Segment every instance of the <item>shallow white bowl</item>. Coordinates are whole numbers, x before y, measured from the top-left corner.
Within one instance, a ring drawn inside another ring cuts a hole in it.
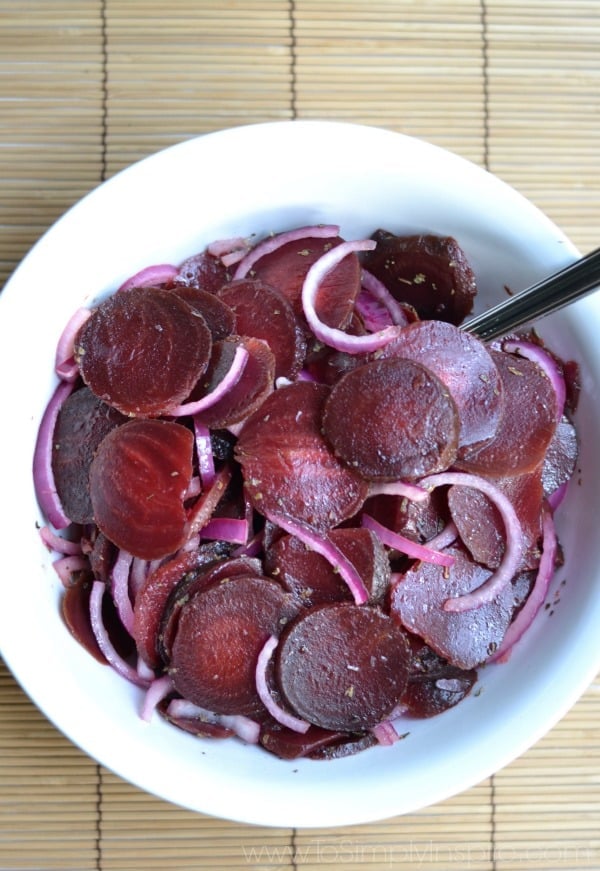
[[[552,617],[543,610],[506,665],[482,668],[477,693],[438,718],[407,724],[408,737],[391,748],[378,747],[338,762],[283,761],[236,741],[200,741],[165,724],[157,716],[150,725],[139,719],[141,693],[88,655],[69,635],[59,616],[60,585],[36,531],[40,518],[31,481],[31,460],[40,416],[54,386],[52,367],[56,340],[73,309],[109,292],[145,264],[180,261],[214,239],[281,230],[310,223],[336,222],[346,238],[361,238],[380,226],[399,233],[424,231],[455,236],[472,262],[480,288],[479,309],[505,297],[505,285],[515,291],[573,261],[579,252],[551,222],[514,190],[465,160],[423,142],[379,129],[325,122],[285,122],[232,129],[185,142],[138,163],[94,191],[68,213],[39,242],[17,270],[0,299],[0,366],[4,412],[0,476],[3,486],[0,597],[0,640],[4,659],[30,697],[60,730],[98,761],[141,788],[187,808],[237,821],[276,826],[336,826],[376,820],[417,810],[472,786],[517,757],[554,725],[592,681],[600,666],[600,539],[595,528],[600,509],[598,474],[600,353],[597,345],[600,299],[592,297],[545,321],[539,330],[552,349],[581,365],[582,391],[576,419],[581,441],[580,469],[558,514],[558,529],[567,559],[551,587],[561,595]]]

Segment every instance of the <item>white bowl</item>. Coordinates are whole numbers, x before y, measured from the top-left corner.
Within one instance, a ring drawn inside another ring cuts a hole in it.
[[[237,821],[275,826],[336,826],[376,820],[413,811],[469,788],[524,752],[560,719],[593,679],[600,666],[600,541],[595,524],[600,512],[597,445],[600,441],[600,355],[597,342],[600,299],[591,297],[546,320],[539,330],[552,349],[581,365],[582,391],[576,418],[581,441],[580,470],[558,514],[558,530],[567,561],[554,580],[550,596],[560,588],[560,601],[551,618],[544,609],[506,664],[480,670],[479,692],[437,718],[410,723],[406,740],[336,761],[282,761],[242,742],[198,740],[156,718],[149,724],[139,719],[141,692],[93,659],[71,637],[59,617],[60,584],[35,527],[41,520],[32,485],[31,460],[40,416],[55,384],[52,369],[56,339],[74,309],[114,289],[127,277],[149,263],[180,261],[214,239],[275,231],[311,223],[338,222],[346,238],[361,238],[380,226],[398,232],[426,231],[455,236],[470,258],[480,286],[479,309],[505,297],[505,285],[516,291],[574,260],[579,253],[558,228],[513,189],[465,160],[423,142],[380,129],[326,122],[284,122],[238,128],[187,141],[134,165],[88,195],[49,231],[20,265],[0,299],[0,365],[4,413],[1,460],[3,553],[0,585],[0,639],[5,660],[27,693],[52,722],[87,753],[128,781],[169,801],[197,811]]]

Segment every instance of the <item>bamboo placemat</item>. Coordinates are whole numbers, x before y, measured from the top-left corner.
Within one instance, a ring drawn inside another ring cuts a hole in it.
[[[222,127],[275,119],[325,117],[380,125],[428,139],[493,170],[540,205],[584,251],[596,246],[600,237],[600,60],[600,6],[596,0],[532,0],[374,0],[370,3],[327,0],[171,0],[0,0],[0,278],[3,282],[30,246],[59,215],[91,188],[127,164],[172,143]],[[245,826],[193,814],[144,794],[88,759],[59,734],[30,703],[6,671],[0,670],[0,870],[13,869],[235,869],[332,868],[455,869],[600,869],[600,680],[596,682],[560,724],[521,759],[466,793],[415,814],[375,824],[342,829],[297,831]]]

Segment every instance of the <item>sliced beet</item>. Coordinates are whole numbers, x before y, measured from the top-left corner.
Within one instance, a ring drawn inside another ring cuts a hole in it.
[[[166,601],[163,605],[160,620],[160,626],[157,636],[157,647],[163,662],[167,664],[171,661],[172,644],[176,633],[181,610],[191,598],[214,582],[226,580],[232,577],[253,575],[257,577],[262,577],[262,565],[260,560],[243,556],[219,559],[198,567],[198,569],[184,574],[170,591]]]
[[[490,351],[502,380],[504,401],[498,429],[493,440],[481,448],[472,452],[463,452],[457,464],[464,470],[496,477],[520,475],[532,471],[543,462],[547,450],[556,430],[556,406],[555,393],[550,380],[537,364],[525,358],[498,351]]]
[[[344,735],[336,731],[312,726],[304,733],[299,733],[278,724],[272,724],[261,728],[260,744],[268,751],[280,758],[288,760],[312,756],[324,748],[341,740]]]
[[[478,678],[476,669],[464,670],[450,664],[429,647],[423,643],[414,654],[411,672],[402,702],[404,715],[420,718],[426,718],[435,716],[454,706],[464,699],[472,690]]]
[[[71,585],[66,588],[61,601],[61,611],[64,622],[75,639],[96,659],[103,664],[108,663],[99,646],[92,628],[90,614],[90,599],[93,583],[93,579],[89,573],[81,573],[77,580]],[[111,596],[105,595],[102,601],[102,620],[110,640],[119,655],[128,660],[134,652],[134,646],[131,637],[124,628],[117,612]]]
[[[415,478],[445,469],[451,465],[456,455],[459,427],[459,419],[455,403],[438,377],[423,365],[398,357],[371,361],[344,375],[332,389],[324,408],[323,431],[338,456],[367,479],[388,481],[404,478]]]
[[[490,577],[491,571],[473,561],[464,550],[453,547],[443,551],[454,557],[455,563],[449,568],[418,561],[398,579],[392,589],[390,600],[390,615],[408,631],[419,636],[434,650],[451,664],[462,669],[469,670],[479,665],[498,649],[515,610],[523,600],[523,586],[519,581],[520,575],[505,587],[494,600],[475,609],[460,613],[445,611],[443,605],[446,599],[467,593],[478,587]]]
[[[255,673],[258,656],[270,635],[278,635],[294,610],[290,596],[277,584],[269,579],[252,576],[235,576],[214,584],[194,596],[182,607],[172,647],[172,658],[169,670],[176,690],[185,698],[202,707],[220,714],[241,714],[253,716],[264,709],[256,690]]]
[[[298,603],[304,607],[339,601],[354,601],[351,592],[329,561],[319,554],[307,548],[303,542],[291,535],[284,535],[275,542],[266,553],[265,566],[268,574],[280,582],[284,588],[293,594]],[[370,601],[381,601],[389,584],[391,573],[386,551],[373,533],[365,528],[341,528],[332,530],[329,534],[330,540],[348,557],[359,573],[370,595]]]
[[[110,576],[115,562],[118,555],[118,548],[102,533],[97,530],[93,537],[89,554],[90,565],[95,578],[100,580],[106,583],[110,583]]]
[[[71,521],[80,524],[87,524],[93,522],[93,512],[89,490],[89,469],[98,446],[103,439],[111,430],[128,420],[125,416],[96,397],[86,386],[70,395],[61,406],[54,431],[52,450],[52,467],[56,488],[64,511]]]
[[[242,279],[230,283],[221,288],[217,296],[235,313],[238,335],[250,336],[267,342],[275,357],[275,378],[284,377],[291,379],[296,375],[302,366],[306,351],[306,341],[290,302],[277,290],[260,280]]]
[[[363,257],[364,266],[383,283],[398,301],[412,305],[422,319],[435,319],[459,325],[471,311],[476,293],[476,280],[472,269],[461,247],[453,238],[434,235],[397,236],[388,231],[381,229],[372,234],[378,246]]]
[[[329,394],[329,387],[309,382],[297,382],[274,392],[246,422],[238,439],[235,455],[243,470],[247,494],[257,511],[280,516],[284,515],[309,524],[321,532],[332,528],[354,515],[366,497],[368,485],[358,474],[337,459],[321,433],[321,422],[324,404]]]
[[[220,550],[213,544],[205,545],[195,550],[183,553],[168,560],[149,574],[137,594],[134,606],[133,634],[139,654],[148,665],[155,667],[160,666],[159,645],[159,637],[165,610],[171,594],[181,583],[190,582],[202,575],[205,567],[216,559]]]
[[[198,288],[208,292],[215,293],[224,284],[230,280],[230,273],[220,260],[205,250],[188,258],[181,263],[177,275],[174,280],[175,286]]]
[[[576,429],[570,421],[563,419],[558,424],[556,430],[548,447],[542,467],[542,481],[545,495],[549,495],[570,479],[575,471],[578,455],[578,442]]]
[[[275,358],[269,346],[261,340],[251,337],[230,336],[214,345],[208,370],[196,386],[191,398],[199,398],[215,389],[231,366],[236,349],[241,345],[249,354],[239,381],[228,390],[225,395],[213,405],[198,414],[198,419],[210,428],[225,428],[240,423],[258,407],[274,388],[275,366]]]
[[[474,560],[491,568],[497,568],[504,554],[506,543],[505,525],[498,510],[482,492],[472,488],[453,485],[448,492],[448,502],[452,518],[464,543],[469,550]],[[533,569],[539,565],[543,493],[540,466],[531,473],[504,478],[496,478],[493,482],[509,499],[515,510],[523,532],[523,558],[521,564],[521,569]]]
[[[491,441],[498,429],[503,407],[502,381],[494,360],[487,348],[477,337],[443,321],[420,321],[407,326],[382,350],[381,357],[398,356],[418,362],[428,367],[448,389],[457,406],[460,418],[459,455]]]
[[[168,413],[170,409],[183,402],[208,365],[211,348],[211,334],[203,318],[175,293],[152,287],[130,289],[127,293],[117,293],[103,301],[82,326],[75,343],[76,357],[83,380],[98,397],[128,416],[153,417]]]
[[[302,287],[308,270],[319,258],[334,246],[340,244],[341,238],[324,239],[314,238],[305,238],[300,240],[289,242],[275,251],[260,258],[252,268],[250,277],[260,279],[275,288],[287,298],[300,321],[305,322],[301,299]],[[316,308],[321,320],[329,326],[339,328],[345,327],[351,318],[355,301],[360,291],[360,265],[356,255],[352,254],[343,259],[325,278],[319,292],[316,303]]]
[[[202,315],[211,333],[213,342],[219,341],[236,332],[236,317],[231,308],[214,293],[194,287],[177,285],[173,291],[194,309]]]
[[[193,434],[185,427],[177,423],[155,420],[132,420],[113,430],[102,441],[90,468],[90,494],[96,522],[101,531],[115,544],[135,556],[151,560],[173,554],[185,542],[187,518],[183,503],[192,475]]]
[[[377,739],[371,731],[363,734],[343,734],[339,736],[337,740],[313,750],[310,754],[310,759],[327,760],[331,760],[345,758],[356,754],[372,747],[378,743]]]
[[[449,514],[445,494],[442,488],[437,488],[423,501],[417,502],[398,495],[379,494],[371,497],[365,502],[364,512],[372,517],[384,526],[418,543],[425,543],[441,532],[449,519]]]
[[[410,666],[410,653],[405,633],[388,617],[376,609],[345,603],[317,606],[297,617],[284,634],[276,653],[276,678],[285,701],[300,717],[321,728],[353,732],[372,728],[391,714],[405,690]]]

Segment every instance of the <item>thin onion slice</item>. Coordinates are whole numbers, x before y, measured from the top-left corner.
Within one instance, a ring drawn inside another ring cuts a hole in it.
[[[381,303],[388,312],[393,325],[405,326],[410,322],[401,304],[394,298],[386,286],[375,276],[367,270],[363,268],[361,272],[361,285],[377,302]]]
[[[542,606],[545,600],[554,571],[557,549],[557,538],[552,513],[548,506],[544,506],[542,517],[542,553],[534,585],[525,603],[513,621],[509,626],[502,642],[493,655],[488,658],[487,662],[495,662],[505,658],[507,653],[522,636],[529,627]]]
[[[158,678],[153,679],[145,695],[140,714],[142,720],[149,723],[157,705],[173,691],[173,683],[170,675],[164,675]]]
[[[236,544],[244,545],[248,542],[249,526],[247,519],[243,519],[223,517],[213,517],[205,526],[200,529],[200,535],[202,539],[228,542]]]
[[[94,580],[90,596],[90,612],[91,626],[98,645],[109,663],[117,673],[132,683],[144,689],[149,689],[150,681],[140,676],[136,670],[125,661],[115,649],[110,639],[102,618],[102,602],[106,586],[105,582]]]
[[[83,554],[82,546],[80,541],[72,541],[58,535],[47,526],[44,526],[39,529],[40,537],[47,548],[52,551],[65,555],[75,556]]]
[[[169,415],[174,417],[187,416],[193,416],[211,407],[223,397],[240,379],[242,375],[249,355],[247,351],[242,345],[237,345],[231,365],[229,369],[223,378],[213,390],[198,400],[189,402],[176,406],[169,410]]]
[[[493,599],[513,577],[518,569],[522,559],[523,549],[523,534],[521,525],[512,504],[505,494],[488,480],[478,475],[456,472],[442,472],[420,480],[420,485],[432,490],[439,486],[454,485],[469,487],[480,491],[489,498],[498,510],[504,523],[506,535],[506,546],[500,565],[487,581],[474,591],[445,601],[442,609],[451,612],[463,612],[477,608]]]
[[[389,482],[371,482],[369,489],[369,497],[377,495],[391,495],[404,497],[412,501],[419,502],[425,501],[429,496],[429,492],[421,486],[400,480]]]
[[[390,746],[400,740],[400,736],[396,730],[393,724],[389,719],[378,724],[371,729],[372,734],[374,735],[380,745],[385,746]]]
[[[343,242],[332,248],[319,258],[310,268],[305,278],[302,290],[302,304],[305,317],[309,326],[317,339],[334,349],[352,354],[373,352],[383,347],[398,336],[401,326],[391,325],[377,332],[359,336],[349,334],[340,329],[329,327],[318,316],[315,306],[319,289],[326,276],[350,253],[372,250],[377,246],[375,241],[367,239],[357,241]]]
[[[63,529],[69,526],[71,522],[65,513],[56,489],[52,467],[52,452],[54,431],[59,412],[64,402],[73,390],[73,382],[62,381],[58,385],[45,410],[39,427],[33,459],[33,473],[36,495],[41,509],[55,529]]]
[[[437,565],[448,567],[452,566],[455,561],[453,556],[439,552],[428,545],[422,545],[409,539],[404,536],[389,529],[381,524],[368,514],[362,514],[361,525],[375,533],[382,543],[412,558]]]
[[[221,725],[232,730],[238,737],[250,744],[257,744],[260,736],[260,724],[244,715],[222,715],[203,708],[185,699],[172,699],[167,708],[167,715],[174,718],[189,719],[199,719],[205,722]]]
[[[121,622],[128,633],[133,636],[134,613],[129,594],[129,583],[130,573],[133,561],[133,556],[125,550],[120,549],[114,564],[111,575],[111,592],[114,603]]]
[[[74,345],[78,332],[91,315],[91,310],[85,307],[81,307],[75,311],[67,323],[58,341],[55,356],[55,372],[61,380],[68,381],[75,381],[79,373],[79,367],[75,360],[74,352]]]
[[[209,488],[215,480],[215,464],[210,433],[209,428],[194,416],[193,420],[198,468],[201,483],[203,488]]]
[[[143,269],[129,278],[118,288],[118,292],[122,292],[141,287],[152,287],[166,285],[170,285],[178,274],[178,268],[170,264],[156,264]]]
[[[259,243],[240,261],[234,274],[234,280],[245,278],[256,262],[266,255],[272,253],[290,242],[296,241],[307,238],[334,238],[339,235],[340,227],[336,225],[317,225],[313,226],[307,226],[268,237]]]
[[[256,687],[259,697],[267,710],[280,724],[296,732],[304,734],[310,727],[310,723],[293,715],[281,707],[274,698],[268,686],[267,669],[273,653],[278,645],[278,637],[270,636],[265,643],[258,657],[255,674],[256,680]]]
[[[431,549],[442,550],[454,542],[459,535],[457,527],[453,521],[449,521],[443,529],[439,533],[429,540],[427,541],[426,546]]]
[[[531,341],[520,339],[516,340],[507,340],[501,345],[505,352],[522,356],[537,364],[548,377],[555,391],[557,408],[556,413],[556,421],[560,421],[564,412],[566,397],[566,385],[565,380],[554,358],[542,347]]]
[[[73,575],[79,572],[89,570],[90,565],[88,559],[82,555],[75,554],[63,556],[53,562],[53,567],[61,581],[64,587],[69,587],[73,582]]]
[[[306,524],[294,521],[286,517],[269,513],[264,513],[269,520],[300,540],[310,549],[320,554],[330,563],[347,585],[357,605],[363,604],[369,600],[369,593],[360,575],[352,563],[333,542],[324,535],[317,532]]]

